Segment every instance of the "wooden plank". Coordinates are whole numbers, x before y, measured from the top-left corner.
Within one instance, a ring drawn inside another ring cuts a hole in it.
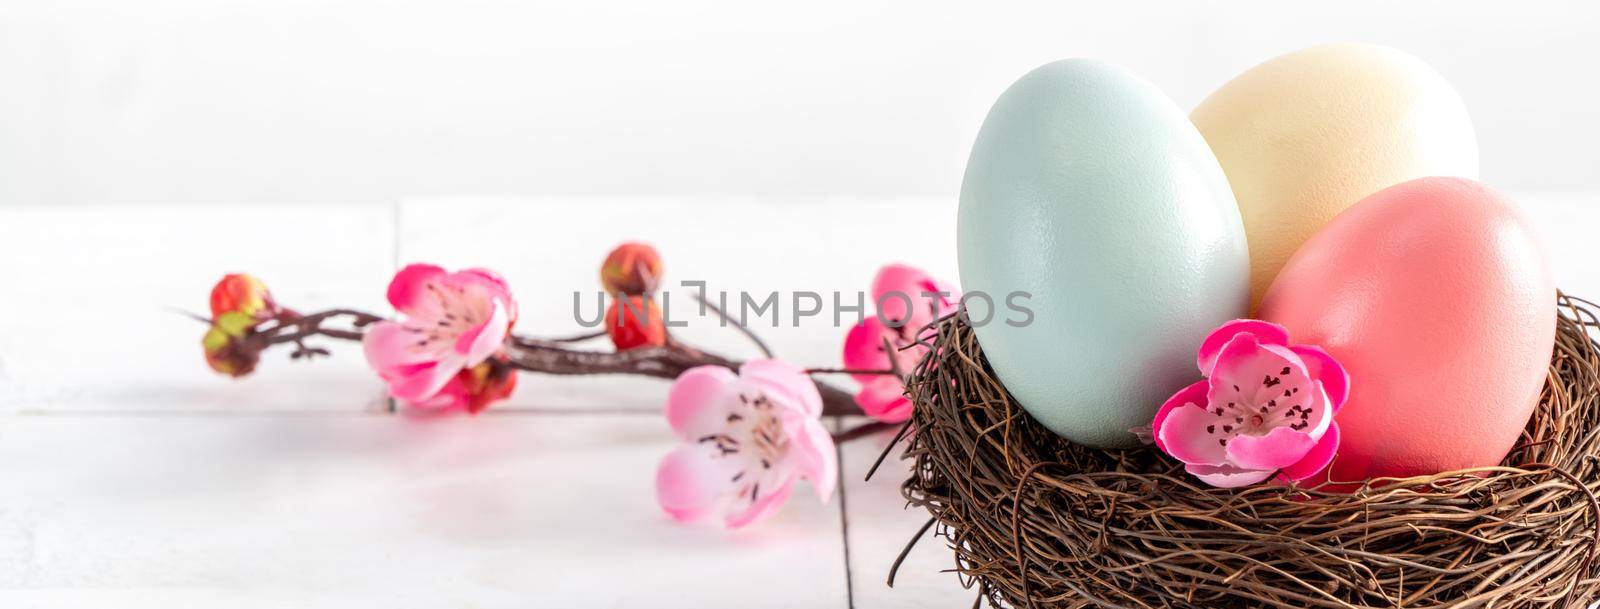
[[[804,486],[775,518],[745,531],[727,532],[714,525],[679,525],[654,503],[655,463],[676,443],[659,417],[632,415],[508,414],[427,418],[377,415],[105,416],[60,415],[0,418],[0,607],[386,607],[845,607],[846,594],[839,510],[817,502]]]
[[[899,488],[909,474],[909,463],[899,459],[898,449],[887,458],[871,480],[863,482],[863,478],[893,437],[893,431],[842,444],[842,485],[848,490],[846,519],[850,556],[852,595],[855,609],[958,609],[970,606],[977,591],[964,589],[956,574],[943,572],[955,568],[954,555],[943,539],[929,534],[919,540],[897,572],[892,588],[886,582],[892,565],[907,543],[928,520],[929,514],[921,508],[906,506]],[[861,420],[845,422],[847,427]]]

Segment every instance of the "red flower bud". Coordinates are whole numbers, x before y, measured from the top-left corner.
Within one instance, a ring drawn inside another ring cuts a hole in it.
[[[606,313],[605,318],[607,333],[616,349],[620,351],[641,347],[660,346],[666,344],[666,329],[659,307],[647,297],[635,295],[613,300]]]
[[[508,398],[514,390],[517,382],[517,372],[503,356],[495,356],[475,366],[463,369],[457,376],[464,392],[465,406],[469,413],[476,414],[483,411],[491,404]]]
[[[601,267],[600,276],[602,284],[606,292],[613,295],[645,295],[655,293],[663,270],[662,261],[654,248],[646,243],[630,242],[618,246],[610,252]]]
[[[277,308],[266,286],[253,276],[246,274],[227,274],[213,287],[210,297],[210,308],[214,319],[231,312],[239,312],[251,317],[266,317],[276,312]]]
[[[248,346],[244,339],[250,335],[259,324],[278,313],[278,308],[264,284],[249,274],[227,274],[215,284],[210,294],[211,324],[202,341],[206,362],[215,371],[233,377],[241,377],[252,373],[259,361],[259,349]]]

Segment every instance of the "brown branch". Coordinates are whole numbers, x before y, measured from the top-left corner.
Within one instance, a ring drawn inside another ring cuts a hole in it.
[[[543,341],[520,339],[514,344],[508,345],[507,354],[513,366],[524,371],[556,375],[632,374],[672,380],[691,368],[706,365],[714,365],[736,370],[742,362],[695,348],[674,340],[663,346],[608,352],[578,350]],[[814,381],[823,400],[823,415],[862,415],[851,394],[830,384]]]
[[[604,330],[597,331],[564,337],[542,339],[546,341],[557,343],[569,343],[582,342],[606,336],[607,332]]]
[[[897,373],[891,369],[865,369],[843,368],[809,368],[804,371],[811,375],[824,374],[839,374],[862,375],[896,375]]]
[[[245,346],[259,351],[276,344],[293,343],[297,349],[291,353],[291,358],[297,359],[329,354],[327,350],[306,346],[305,339],[317,336],[323,336],[345,340],[360,341],[366,325],[382,320],[379,316],[352,309],[332,309],[308,315],[304,315],[288,310],[283,310],[263,328],[259,328],[244,339]],[[348,317],[349,328],[330,328],[323,325],[342,317]]]
[[[542,338],[514,335],[508,337],[508,342],[511,346],[533,348],[544,346],[558,346],[590,340],[608,335],[604,329],[594,332],[557,338]]]
[[[540,339],[513,335],[507,342],[506,351],[512,366],[523,371],[555,375],[587,375],[616,374],[637,375],[672,380],[692,367],[714,365],[736,370],[742,362],[671,340],[664,346],[618,351],[596,351],[575,349],[566,345],[571,339]],[[304,340],[317,336],[348,341],[361,341],[366,326],[384,318],[352,309],[333,309],[304,315],[286,311],[243,339],[245,346],[260,351],[278,344],[296,344],[295,358],[326,354],[325,350],[306,346]],[[814,381],[823,400],[823,415],[862,415],[849,392],[826,383]],[[331,322],[344,320],[349,327],[328,327]]]

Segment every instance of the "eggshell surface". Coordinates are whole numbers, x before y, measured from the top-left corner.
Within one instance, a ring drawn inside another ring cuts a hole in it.
[[[1252,302],[1257,305],[1277,272],[1295,251],[1335,215],[1369,194],[1410,179],[1433,175],[1477,178],[1479,158],[1474,130],[1460,96],[1435,70],[1417,58],[1387,47],[1359,44],[1327,44],[1287,54],[1250,69],[1220,87],[1193,110],[1191,117],[1223,167],[1242,213],[1252,259]]]
[[[1259,317],[1285,326],[1297,342],[1320,345],[1342,363],[1351,378],[1348,402],[1335,416],[1342,433],[1341,444],[1325,478],[1338,482],[1416,475],[1498,464],[1517,440],[1539,398],[1554,344],[1556,291],[1545,254],[1528,221],[1510,200],[1480,183],[1460,178],[1434,177],[1410,181],[1373,194],[1333,220],[1288,261],[1266,295]]]
[[[1071,441],[1098,447],[1126,447],[1138,444],[1131,429],[1149,425],[1157,407],[1176,390],[1198,379],[1192,353],[1211,329],[1245,313],[1248,297],[1248,256],[1242,224],[1221,168],[1186,116],[1159,89],[1121,68],[1097,60],[1075,59],[1046,64],[1017,80],[994,104],[975,141],[963,182],[958,221],[958,259],[969,317],[994,373],[1032,416]],[[1021,304],[1032,312],[1030,320],[1007,305]],[[988,295],[989,302],[974,297],[974,291]],[[1011,300],[1020,291],[1029,297]]]

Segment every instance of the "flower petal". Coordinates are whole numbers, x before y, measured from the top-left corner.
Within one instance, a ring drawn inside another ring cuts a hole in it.
[[[855,401],[865,414],[877,420],[890,423],[899,423],[908,420],[912,413],[912,403],[905,397],[904,388],[899,379],[888,375],[878,375],[875,379],[861,384],[861,390],[855,395]]]
[[[787,362],[774,359],[756,359],[744,363],[739,370],[739,378],[755,383],[765,391],[770,399],[786,403],[788,407],[797,409],[810,416],[820,416],[822,409],[822,399],[814,381],[806,374],[805,370]]]
[[[679,375],[670,389],[666,405],[666,417],[673,432],[682,440],[694,441],[703,436],[721,432],[727,425],[726,420],[729,413],[729,399],[738,378],[733,371],[721,366],[707,365],[692,368]]]
[[[1245,469],[1258,470],[1276,470],[1294,464],[1305,456],[1317,443],[1319,439],[1306,432],[1295,430],[1286,426],[1272,428],[1266,435],[1241,434],[1229,440],[1226,449],[1229,463]]]
[[[1261,482],[1272,476],[1273,470],[1250,470],[1228,465],[1200,465],[1192,464],[1185,467],[1188,472],[1207,484],[1220,488],[1237,488]]]
[[[364,353],[370,366],[381,374],[387,369],[438,360],[439,355],[426,349],[418,348],[418,335],[399,323],[388,321],[381,321],[369,326],[362,340]]]
[[[436,393],[417,400],[401,400],[405,405],[416,410],[433,411],[451,410],[469,405],[470,397],[458,374]]]
[[[392,322],[380,322],[371,327],[363,340],[364,352],[370,366],[388,383],[391,395],[400,400],[415,403],[423,402],[440,391],[463,366],[458,358],[443,356],[415,347],[416,337],[399,324]]]
[[[910,323],[910,316],[917,307],[928,300],[921,295],[923,283],[929,279],[926,273],[917,268],[902,264],[889,264],[880,268],[873,279],[871,292],[877,311],[877,316],[884,320]]]
[[[678,447],[666,455],[659,464],[656,476],[656,492],[658,504],[673,517],[680,521],[696,520],[714,511],[725,502],[736,484],[724,460],[713,458],[714,448],[707,445],[691,444]]]
[[[885,352],[884,340],[888,328],[875,317],[869,317],[855,325],[848,331],[843,348],[842,360],[845,368],[878,370],[891,368],[889,354]],[[876,375],[859,375],[851,375],[857,382],[864,383],[871,381]]]
[[[763,494],[754,502],[743,509],[730,512],[725,519],[725,526],[731,529],[738,529],[765,519],[775,513],[787,500],[792,492],[795,479],[791,476],[778,487]]]
[[[513,300],[509,286],[502,276],[491,270],[479,267],[474,267],[461,270],[453,274],[454,280],[474,284],[482,285],[492,290],[495,296],[507,301]]]
[[[396,399],[414,404],[424,403],[444,389],[462,369],[460,361],[436,361],[420,363],[412,366],[393,368],[380,372],[380,376],[388,383],[390,394]]]
[[[438,304],[430,294],[426,286],[437,282],[446,275],[446,271],[439,266],[428,264],[411,264],[400,270],[392,279],[387,291],[387,297],[390,303],[395,309],[408,316],[432,318],[437,316]]]
[[[1311,428],[1304,431],[1318,439],[1333,425],[1334,413],[1322,384],[1318,381],[1312,381],[1312,399],[1309,406],[1312,410],[1314,418],[1310,420]]]
[[[838,474],[837,450],[831,434],[817,419],[807,418],[789,426],[786,431],[795,442],[793,446],[796,452],[790,456],[796,459],[797,470],[800,476],[810,481],[820,501],[827,503],[837,484]]]
[[[1192,404],[1204,409],[1207,404],[1208,381],[1201,380],[1181,389],[1170,397],[1158,410],[1153,420],[1151,428],[1155,431],[1154,438],[1156,446],[1165,453],[1167,450],[1159,432],[1163,423],[1171,411],[1179,407]]]
[[[896,322],[912,331],[916,331],[954,309],[959,295],[951,286],[934,278],[920,269],[905,264],[891,264],[883,266],[874,277],[871,293],[877,309],[877,317]]]
[[[1197,353],[1197,364],[1203,375],[1208,377],[1213,375],[1213,367],[1224,346],[1238,334],[1247,333],[1256,337],[1258,343],[1284,346],[1288,345],[1288,333],[1284,327],[1274,323],[1250,319],[1237,319],[1221,325],[1204,339]]]
[[[928,348],[911,340],[909,333],[903,335],[901,329],[891,328],[885,325],[877,317],[869,317],[851,328],[846,337],[843,355],[844,365],[848,368],[874,370],[892,370],[897,365],[902,372],[910,373],[918,364]],[[869,374],[853,374],[852,378],[861,383],[866,383],[883,375]]]
[[[1254,414],[1256,408],[1269,409],[1265,414],[1299,405],[1304,406],[1306,392],[1312,388],[1313,384],[1300,358],[1286,347],[1261,343],[1253,333],[1239,333],[1226,344],[1215,359],[1209,380],[1210,386],[1207,397],[1208,405],[1214,408],[1234,404]]]
[[[1218,437],[1205,431],[1205,426],[1214,424],[1219,418],[1199,405],[1186,405],[1171,409],[1163,420],[1160,428],[1154,430],[1157,441],[1169,455],[1191,465],[1220,465],[1226,462],[1227,450],[1219,441]]]
[[[509,333],[510,325],[509,312],[500,299],[492,299],[490,303],[490,314],[486,321],[459,336],[454,346],[456,352],[461,354],[469,366],[476,365],[487,359],[502,348]]]
[[[1308,345],[1296,345],[1290,349],[1301,358],[1311,378],[1321,383],[1333,411],[1337,412],[1346,401],[1350,380],[1348,374],[1342,365],[1328,353],[1319,347]]]
[[[517,304],[506,281],[497,273],[488,269],[475,267],[462,270],[451,274],[446,278],[446,282],[458,285],[485,293],[493,300],[498,300],[501,305],[505,307],[509,327],[515,324],[518,316]]]
[[[1333,422],[1315,446],[1299,461],[1284,468],[1279,471],[1279,478],[1285,481],[1298,481],[1310,478],[1325,469],[1332,461],[1337,451],[1340,440],[1340,432],[1336,422]]]

